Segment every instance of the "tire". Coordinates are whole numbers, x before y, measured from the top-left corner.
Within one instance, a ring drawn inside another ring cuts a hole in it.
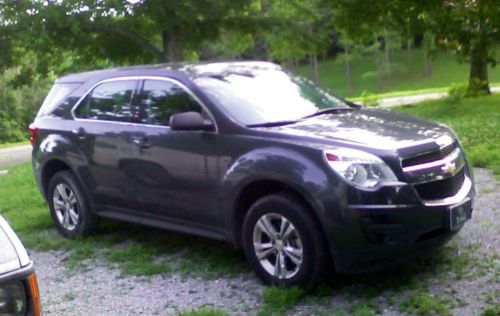
[[[98,218],[91,210],[87,199],[77,179],[71,171],[62,171],[55,174],[50,180],[47,193],[51,216],[57,228],[61,234],[68,238],[73,238],[77,236],[86,236],[91,232],[97,228],[98,222]]]
[[[325,274],[326,266],[331,262],[328,249],[320,225],[312,214],[310,208],[292,194],[271,194],[259,199],[251,206],[244,219],[242,234],[243,247],[247,258],[258,276],[267,284],[285,286],[292,286],[297,285],[311,287],[317,284]],[[276,235],[274,239],[268,235],[273,234],[273,230]]]

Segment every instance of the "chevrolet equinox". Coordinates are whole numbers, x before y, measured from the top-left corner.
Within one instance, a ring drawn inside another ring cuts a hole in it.
[[[475,193],[472,172],[460,143],[452,130],[444,125],[389,111],[365,108],[335,96],[274,64],[265,62],[228,62],[147,66],[102,70],[68,75],[58,79],[46,98],[30,128],[33,147],[32,160],[37,182],[43,197],[47,200],[56,228],[66,237],[89,234],[96,226],[100,216],[228,241],[243,249],[255,272],[267,283],[283,285],[313,285],[328,271],[356,273],[378,269],[437,249],[457,233],[471,216]]]

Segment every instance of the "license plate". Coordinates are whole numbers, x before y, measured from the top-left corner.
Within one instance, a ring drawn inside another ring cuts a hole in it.
[[[449,221],[448,226],[449,230],[456,230],[460,229],[467,220],[471,219],[471,212],[472,204],[470,198],[465,201],[460,203],[449,207],[448,209],[449,217]]]

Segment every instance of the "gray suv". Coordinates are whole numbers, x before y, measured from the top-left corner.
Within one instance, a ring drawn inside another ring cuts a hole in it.
[[[328,93],[305,79],[268,62],[228,62],[146,66],[95,71],[68,75],[57,80],[30,127],[33,146],[33,168],[42,194],[48,202],[55,225],[64,236],[86,235],[96,227],[99,217],[106,217],[224,240],[244,249],[246,256],[258,275],[267,283],[284,285],[315,284],[327,271],[362,272],[376,269],[434,250],[449,240],[471,216],[474,196],[472,172],[456,135],[447,126],[392,112],[364,108]]]

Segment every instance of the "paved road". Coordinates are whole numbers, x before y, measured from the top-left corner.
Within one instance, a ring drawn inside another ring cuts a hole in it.
[[[6,148],[0,149],[0,170],[4,169],[4,168],[30,160],[31,154],[32,146],[28,144],[29,145],[21,145],[13,147]]]

